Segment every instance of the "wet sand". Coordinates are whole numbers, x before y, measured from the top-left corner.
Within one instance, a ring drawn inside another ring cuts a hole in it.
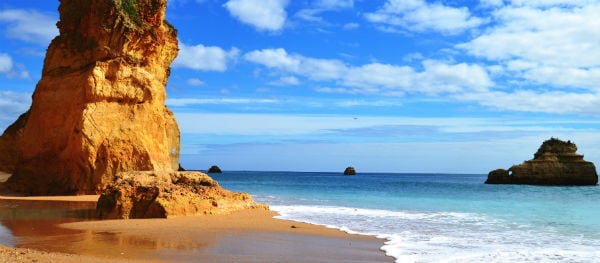
[[[274,219],[275,212],[260,210],[248,210],[225,215],[213,215],[164,219],[112,220],[90,221],[97,196],[39,197],[23,197],[7,196],[0,191],[0,262],[393,262],[393,258],[387,257],[380,249],[384,241],[373,237],[346,234],[340,231],[319,226],[284,220]]]

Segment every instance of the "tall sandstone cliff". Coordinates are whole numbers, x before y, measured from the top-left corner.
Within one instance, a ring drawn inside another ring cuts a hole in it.
[[[35,195],[54,194],[96,194],[113,181],[118,172],[140,170],[169,171],[178,170],[179,148],[179,129],[173,114],[165,105],[166,95],[165,87],[170,70],[170,65],[179,52],[175,29],[165,21],[166,0],[61,0],[58,26],[60,33],[51,43],[47,51],[41,79],[35,89],[31,107],[27,115],[0,139],[1,146],[8,149],[0,154],[1,167],[14,174],[6,184],[13,190]]]

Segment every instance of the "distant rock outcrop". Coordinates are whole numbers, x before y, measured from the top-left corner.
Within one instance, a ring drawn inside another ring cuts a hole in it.
[[[513,166],[507,170],[503,169],[492,170],[489,174],[485,184],[520,184],[543,185],[596,185],[598,182],[598,177],[594,163],[583,160],[583,155],[576,154],[577,146],[573,143],[569,141],[566,142],[555,138],[551,138],[543,143],[534,155],[534,159],[530,160],[518,165]]]
[[[344,171],[344,175],[356,175],[356,171],[355,168],[350,166],[351,167],[347,167]]]
[[[231,192],[220,187],[217,182],[205,174],[198,172],[125,172],[117,175],[116,180],[107,187],[99,198],[96,210],[100,218],[105,219],[161,218],[207,214],[226,214],[234,211],[246,209],[268,209],[268,206],[257,204],[248,194]]]
[[[210,173],[222,173],[222,171],[218,166],[214,165],[210,167],[207,172]]]
[[[166,0],[61,0],[58,26],[60,33],[48,47],[41,78],[36,87],[28,115],[19,119],[0,139],[0,169],[14,173],[7,183],[11,189],[33,195],[58,194],[96,194],[115,179],[115,175],[123,171],[145,170],[162,171],[176,171],[179,166],[179,130],[173,113],[165,106],[166,94],[165,87],[170,70],[170,64],[178,54],[178,42],[175,29],[165,21]]]

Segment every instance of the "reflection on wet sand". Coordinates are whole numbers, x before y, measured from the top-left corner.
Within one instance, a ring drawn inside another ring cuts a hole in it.
[[[29,248],[43,251],[93,255],[103,257],[136,258],[154,258],[160,255],[151,252],[158,252],[162,250],[197,250],[212,242],[207,242],[206,237],[196,240],[186,238],[166,237],[157,238],[143,233],[133,233],[126,234],[119,232],[83,230],[77,230],[61,227],[60,224],[83,221],[95,220],[95,202],[42,201],[22,200],[6,200],[0,199],[0,244],[15,247]]]

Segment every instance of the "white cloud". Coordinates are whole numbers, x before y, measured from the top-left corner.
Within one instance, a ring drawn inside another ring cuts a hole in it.
[[[188,85],[192,86],[196,86],[196,87],[205,85],[205,82],[197,78],[191,78],[186,81]]]
[[[27,93],[20,93],[9,91],[0,91],[0,106],[1,112],[6,113],[6,112],[15,113],[22,113],[26,111],[31,103],[31,94]]]
[[[339,78],[344,74],[347,69],[345,64],[339,60],[329,59],[321,59],[311,58],[295,54],[289,55],[285,49],[280,48],[276,49],[267,49],[252,51],[245,54],[244,57],[248,61],[263,65],[267,67],[280,70],[284,72],[299,74],[314,80],[334,80]]]
[[[284,8],[288,5],[288,0],[230,0],[223,5],[229,12],[233,16],[242,22],[253,26],[260,31],[278,31],[282,29],[287,18],[287,14]]]
[[[313,22],[322,22],[323,18],[319,16],[320,13],[324,11],[325,10],[315,9],[302,9],[300,10],[294,14],[295,17],[300,19],[303,20]]]
[[[192,98],[168,98],[166,101],[166,105],[174,107],[182,107],[196,105],[211,105],[234,104],[267,104],[280,103],[280,101],[275,99],[267,99],[245,98],[208,98],[204,99]]]
[[[0,53],[0,73],[2,73],[6,74],[12,71],[13,66],[13,62],[11,57],[8,54]]]
[[[510,4],[517,6],[522,6],[541,7],[564,6],[582,6],[597,3],[597,0],[510,0]]]
[[[372,22],[383,26],[383,29],[390,31],[401,31],[400,29],[419,32],[435,31],[445,34],[452,35],[461,33],[469,29],[477,27],[483,24],[485,20],[471,15],[468,7],[453,7],[444,5],[438,2],[434,3],[428,3],[423,0],[388,0],[383,7],[376,11],[365,15],[367,19]]]
[[[179,47],[180,49],[178,57],[174,60],[173,66],[177,67],[181,67],[204,71],[218,71],[222,72],[227,70],[229,62],[234,61],[239,55],[240,51],[236,48],[232,48],[231,50],[227,51],[219,47],[213,46],[205,46],[201,44],[194,46],[189,46],[181,42],[180,41]]]
[[[570,93],[558,91],[545,91],[539,92],[528,90],[518,90],[513,92],[492,92],[480,93],[462,94],[456,97],[463,100],[476,101],[482,105],[497,109],[504,110],[531,112],[541,112],[557,114],[580,114],[600,116],[600,108],[597,107],[600,103],[600,94],[596,93]]]
[[[600,4],[596,2],[585,6],[575,6],[585,1],[565,3],[550,8],[547,6],[561,1],[512,1],[524,6],[520,7],[508,6],[497,10],[493,15],[497,24],[469,42],[457,45],[457,48],[467,51],[471,55],[493,61],[505,66],[511,75],[521,78],[532,84],[539,84],[548,85],[552,88],[565,88],[586,89],[596,91],[600,90],[600,36],[600,21],[596,18],[600,11]],[[544,6],[547,8],[533,8],[536,6]]]
[[[0,134],[7,126],[11,124],[17,119],[19,115],[27,111],[31,103],[31,94],[27,93],[20,93],[9,91],[0,91]]]
[[[347,70],[347,66],[342,62],[338,60],[332,59],[318,59],[305,57],[301,57],[302,64],[300,68],[299,73],[308,77],[314,80],[333,80],[338,79],[342,77],[346,74]]]
[[[473,40],[457,46],[466,50],[471,54],[493,60],[502,60],[518,58],[528,61],[535,61],[548,65],[572,65],[584,67],[600,65],[600,45],[596,44],[600,42],[600,22],[596,17],[600,10],[600,3],[582,8],[568,9],[555,8],[549,9],[517,8],[512,7],[504,8],[496,12],[494,16],[499,20],[499,24]]]
[[[382,91],[391,95],[408,93],[421,93],[431,95],[435,95],[449,93],[459,93],[477,91],[484,91],[493,86],[493,82],[489,77],[486,70],[480,66],[462,63],[458,64],[449,64],[439,61],[427,60],[422,62],[424,70],[419,73],[410,67],[375,63],[365,65],[361,67],[352,68],[345,79],[343,80],[345,85],[353,87],[366,88],[377,88],[372,91]]]
[[[9,55],[4,53],[0,53],[0,74],[2,74],[10,78],[30,79],[31,77],[29,73],[23,65],[14,63],[13,58]]]
[[[381,107],[394,106],[398,106],[402,105],[402,103],[398,101],[380,100],[340,100],[342,101],[337,101],[336,100],[335,105],[339,107],[346,107],[344,108],[351,107]]]
[[[414,87],[414,77],[417,73],[411,67],[405,66],[400,66],[377,63],[371,63],[358,67],[354,67],[350,69],[345,79],[342,80],[342,83],[347,86],[366,88],[372,87],[388,89],[392,89],[400,87],[410,90]]]
[[[315,7],[325,9],[331,10],[332,9],[347,8],[351,8],[355,5],[353,0],[316,0],[314,3]]]
[[[346,23],[345,25],[344,23],[343,29],[348,30],[353,30],[358,28],[361,26],[357,23]]]
[[[279,79],[275,81],[269,83],[269,84],[279,86],[293,86],[298,85],[300,84],[300,80],[297,78],[293,76],[284,76]]]
[[[290,56],[285,49],[281,48],[275,49],[267,49],[252,51],[244,55],[244,58],[249,61],[256,63],[261,64],[267,67],[285,70],[293,72],[298,72],[300,64],[300,59]]]
[[[480,5],[484,7],[496,7],[504,5],[503,0],[480,0]]]
[[[454,64],[447,64],[443,62],[430,60],[423,61],[424,70],[417,78],[418,85],[423,92],[436,94],[441,92],[458,93],[476,91],[485,91],[494,85],[485,69],[478,65],[472,65],[464,63]]]
[[[322,59],[306,57],[298,54],[289,54],[283,49],[266,49],[248,52],[243,56],[246,60],[277,70],[286,75],[293,74],[299,75],[315,81],[334,81],[344,86],[335,88],[323,87],[314,88],[318,91],[328,93],[379,93],[385,95],[399,96],[408,93],[419,93],[432,95],[478,91],[485,91],[494,85],[485,68],[477,65],[463,63],[449,64],[441,61],[427,60],[422,62],[423,70],[419,72],[412,67],[378,63],[372,63],[360,66],[349,66],[339,60],[331,59]]]
[[[36,11],[32,10],[9,9],[0,11],[0,22],[1,22],[6,24],[5,31],[6,36],[10,38],[19,39],[28,42],[36,43],[42,45],[48,45],[53,38],[58,35],[58,30],[55,25],[57,21],[56,17]]]
[[[315,91],[323,93],[336,94],[357,94],[362,92],[360,90],[352,89],[337,87],[326,87],[318,86],[314,88]]]
[[[354,0],[317,0],[312,2],[309,8],[302,9],[297,12],[294,16],[303,20],[314,22],[322,22],[323,18],[318,15],[328,11],[338,11],[346,9],[354,8]]]

